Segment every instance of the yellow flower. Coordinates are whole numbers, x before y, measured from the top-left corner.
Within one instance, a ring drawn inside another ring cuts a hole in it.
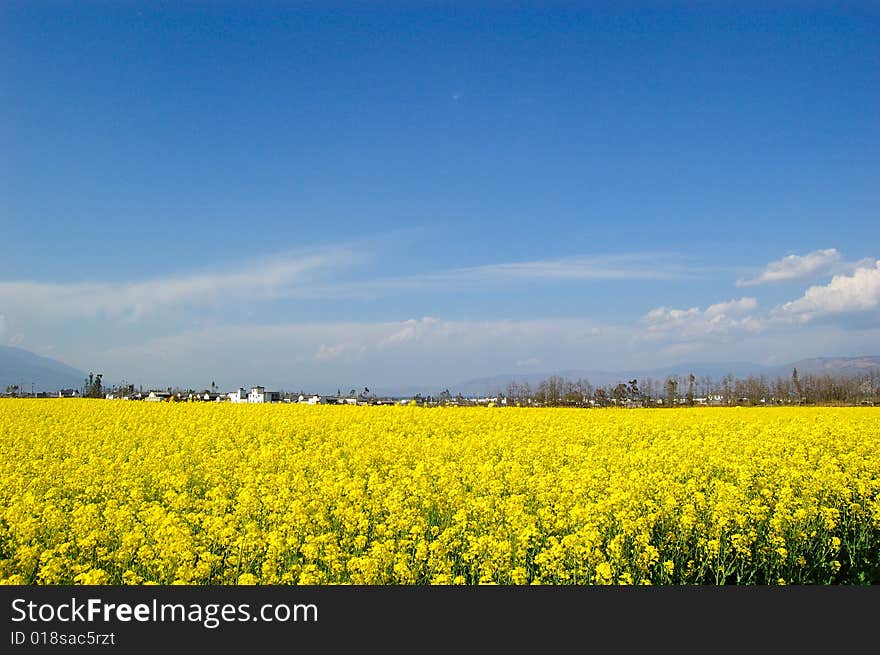
[[[853,562],[873,562],[880,547],[880,417],[874,408],[709,408],[670,410],[577,410],[542,408],[439,408],[116,402],[84,399],[0,400],[0,544],[0,582],[7,584],[608,584],[713,583],[736,571],[743,579],[761,583],[777,582],[782,563],[788,584],[825,582],[832,572],[844,582],[875,581],[869,565],[840,566],[843,547]],[[845,528],[863,535],[844,546]]]

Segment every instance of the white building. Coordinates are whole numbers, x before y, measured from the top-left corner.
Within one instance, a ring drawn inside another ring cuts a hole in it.
[[[247,402],[252,403],[266,403],[281,402],[281,393],[273,391],[266,391],[264,387],[256,386],[251,388],[247,396]]]
[[[244,403],[249,402],[248,395],[244,388],[240,388],[235,391],[228,393],[227,396],[230,402],[235,403]]]

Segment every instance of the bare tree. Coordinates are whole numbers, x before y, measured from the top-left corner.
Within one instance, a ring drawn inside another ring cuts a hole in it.
[[[678,382],[675,377],[670,376],[666,381],[665,385],[666,393],[666,399],[665,404],[671,407],[675,405],[677,396]]]

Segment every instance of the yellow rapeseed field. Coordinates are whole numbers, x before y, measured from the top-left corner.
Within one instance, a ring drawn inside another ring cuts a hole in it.
[[[869,408],[703,408],[672,410],[366,407],[149,403],[53,399],[49,400],[0,400],[0,581],[15,584],[250,584],[478,584],[679,584],[880,583],[880,410]]]

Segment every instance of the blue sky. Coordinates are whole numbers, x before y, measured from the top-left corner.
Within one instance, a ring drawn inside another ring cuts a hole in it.
[[[785,362],[805,356],[880,354],[879,184],[880,156],[880,8],[874,3],[781,3],[770,9],[742,3],[590,3],[261,3],[6,3],[0,12],[0,340],[115,378],[151,384],[265,384],[315,387],[405,385],[511,372],[660,366],[683,361]]]

